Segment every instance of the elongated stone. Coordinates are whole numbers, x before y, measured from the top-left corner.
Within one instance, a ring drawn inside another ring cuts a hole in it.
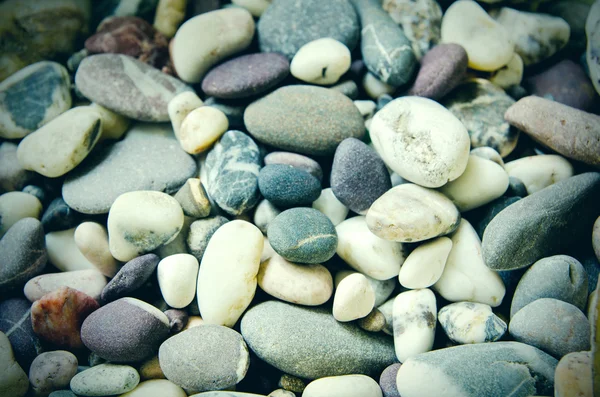
[[[400,362],[404,362],[411,357],[430,351],[433,347],[437,318],[437,309],[435,296],[431,290],[427,289],[419,289],[401,293],[395,298],[393,306],[393,323],[394,343],[396,356]]]

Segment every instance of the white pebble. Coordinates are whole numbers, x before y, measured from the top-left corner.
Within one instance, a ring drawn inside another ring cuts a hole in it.
[[[255,17],[260,17],[264,11],[268,8],[272,0],[232,0],[232,3],[238,6],[242,7],[246,9]]]
[[[514,53],[513,56],[509,62],[501,68],[494,72],[493,73],[489,80],[494,84],[499,87],[506,89],[512,86],[516,86],[521,84],[523,76],[524,66],[522,58],[516,53]]]
[[[435,335],[437,309],[435,296],[431,290],[427,289],[419,289],[401,293],[395,298],[393,306],[393,326],[394,346],[398,360],[402,363],[409,358],[421,353],[427,352],[432,349]]]
[[[196,154],[203,152],[210,148],[227,130],[229,126],[229,122],[227,116],[220,110],[214,107],[208,106],[203,106],[190,112],[184,119],[176,136],[181,146],[187,153]]]
[[[477,343],[494,342],[502,337],[507,329],[507,324],[497,316],[493,312],[490,306],[485,304],[470,302],[459,302],[445,306],[439,311],[438,316],[439,321],[448,336],[453,342],[461,344],[470,344]]]
[[[108,277],[113,277],[117,271],[118,263],[112,255],[109,248],[108,233],[104,226],[95,222],[83,222],[75,229],[74,236],[74,241],[79,250],[85,257],[92,264],[103,274]]]
[[[366,72],[363,78],[362,83],[363,88],[368,96],[373,99],[376,99],[382,95],[387,94],[392,94],[396,91],[396,87],[388,84],[378,79],[375,75],[370,72]]]
[[[373,379],[365,375],[344,375],[340,376],[335,376],[319,378],[309,383],[302,393],[302,397],[330,397],[334,396],[355,397],[382,397],[383,395],[378,383]]]
[[[333,315],[336,320],[342,322],[352,321],[366,316],[372,311],[375,301],[375,294],[369,282],[365,276],[359,273],[354,273],[344,278],[339,284],[335,292],[333,304]]]
[[[157,277],[160,290],[165,302],[171,307],[178,309],[186,307],[193,301],[196,291],[196,281],[198,274],[199,267],[198,260],[192,255],[184,253],[168,256],[160,261],[157,268]]]
[[[168,104],[168,112],[171,123],[176,136],[180,132],[181,125],[189,113],[203,105],[203,101],[192,91],[184,91],[173,98]]]
[[[374,306],[378,306],[382,304],[389,298],[396,286],[395,278],[390,279],[386,280],[378,280],[365,275],[371,286],[374,292],[375,296],[375,302]],[[359,272],[348,270],[341,270],[336,273],[334,279],[334,285],[336,289],[342,280],[348,276]]]
[[[349,211],[349,209],[337,199],[333,193],[331,188],[327,188],[322,190],[321,194],[317,200],[313,202],[312,207],[313,208],[318,210],[325,215],[330,219],[334,226],[336,226],[343,221],[346,217]]]
[[[256,226],[265,234],[266,234],[269,225],[281,211],[273,205],[269,200],[263,199],[257,206],[254,213],[253,217],[253,221]]]
[[[29,217],[39,219],[42,212],[42,205],[38,198],[30,194],[17,191],[12,191],[0,195],[0,238],[7,232],[10,227],[20,220]]]
[[[524,157],[506,163],[505,168],[509,176],[515,177],[522,181],[526,188],[529,195],[560,181],[568,178],[574,175],[574,169],[570,162],[563,157],[558,155],[539,155]]]
[[[449,254],[452,247],[452,241],[446,237],[438,237],[438,238],[428,241],[413,250],[406,259],[399,273],[399,281],[402,286],[406,288],[415,289],[425,288],[429,287],[438,281],[442,274]]]
[[[330,38],[319,38],[308,43],[302,46],[294,56],[290,65],[290,71],[292,75],[300,80],[313,84],[326,85],[335,84],[343,74],[349,70],[351,63],[351,55],[349,49],[342,43],[337,40]]]
[[[41,298],[46,294],[54,291],[64,286],[77,290],[86,294],[95,299],[99,299],[102,291],[107,284],[107,281],[103,274],[93,268],[86,270],[62,271],[64,272],[43,274],[29,280],[25,285],[24,290],[24,294],[29,301],[33,302]]]
[[[105,139],[116,140],[120,139],[126,132],[130,124],[130,119],[127,118],[95,103],[93,103],[88,106],[95,110],[100,115],[102,122],[102,133],[99,142],[105,140]]]
[[[75,228],[66,230],[51,232],[45,235],[46,248],[49,260],[55,267],[62,271],[69,271],[91,269],[98,270],[95,265],[88,260],[79,250],[74,240]]]

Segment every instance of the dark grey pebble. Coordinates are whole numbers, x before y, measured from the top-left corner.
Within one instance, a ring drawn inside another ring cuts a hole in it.
[[[320,195],[321,191],[321,185],[318,179],[302,169],[296,168],[290,165],[280,164],[272,164],[264,167],[260,170],[258,181],[260,192],[264,198],[268,200],[274,205],[279,208],[286,208],[311,205]]]
[[[6,334],[11,344],[16,360],[27,374],[32,361],[43,351],[40,341],[34,332],[32,327],[31,314],[31,302],[25,299],[19,298],[14,298],[0,302],[0,331]]]
[[[188,320],[188,315],[186,311],[178,309],[170,309],[163,312],[169,320],[170,329],[173,334],[180,332],[187,324]]]
[[[102,290],[100,298],[101,302],[107,303],[128,295],[145,284],[154,272],[160,260],[157,255],[151,253],[134,258],[127,262],[117,273]]]
[[[69,207],[60,196],[52,201],[44,212],[41,220],[45,233],[70,229],[77,226],[81,221],[81,214]]]

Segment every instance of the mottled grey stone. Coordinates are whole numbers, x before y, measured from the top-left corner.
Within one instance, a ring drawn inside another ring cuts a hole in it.
[[[190,226],[189,234],[186,241],[190,254],[194,255],[198,261],[200,263],[209,241],[212,236],[220,226],[228,222],[228,219],[222,216],[216,216],[207,218],[194,221]]]
[[[100,297],[100,301],[105,304],[111,302],[127,295],[144,285],[152,275],[158,264],[160,259],[157,255],[150,253],[135,258],[127,262],[117,273],[102,290]]]
[[[348,374],[363,374],[377,376],[383,369],[396,361],[392,339],[386,336],[365,332],[354,324],[337,322],[327,308],[307,308],[277,301],[267,301],[248,310],[241,320],[241,332],[249,347],[263,360],[282,371],[295,376],[311,379]]]
[[[77,226],[81,221],[81,215],[68,206],[60,196],[52,201],[44,212],[41,220],[45,233],[70,229]]]
[[[384,369],[380,376],[379,380],[379,384],[382,390],[384,397],[401,397],[398,391],[396,381],[397,373],[401,366],[401,363],[394,363]]]
[[[62,350],[41,353],[34,361],[31,366],[29,373],[29,378],[32,388],[36,395],[41,396],[46,396],[53,391],[68,388],[71,378],[76,374],[78,362],[77,358],[70,352]]]
[[[287,208],[301,206],[308,206],[320,196],[321,190],[321,185],[319,180],[304,170],[285,164],[272,164],[264,167],[260,170],[258,181],[260,192],[263,196],[278,208]]]
[[[305,171],[312,175],[320,181],[323,179],[323,172],[319,163],[311,158],[296,153],[276,151],[270,153],[264,157],[264,166],[272,164],[286,164]]]
[[[33,172],[25,170],[19,163],[17,159],[17,144],[10,142],[2,142],[0,145],[0,193],[5,192],[21,190],[34,176]]]
[[[31,318],[31,304],[28,300],[20,298],[14,298],[0,302],[0,331],[6,334],[11,344],[16,360],[23,369],[28,372],[30,365],[37,355],[43,351],[40,341],[33,330]]]

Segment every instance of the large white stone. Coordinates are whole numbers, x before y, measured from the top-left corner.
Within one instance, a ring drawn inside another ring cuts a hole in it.
[[[337,199],[333,193],[331,188],[327,188],[322,190],[321,194],[317,200],[312,203],[312,208],[317,209],[329,218],[334,226],[336,226],[344,220],[348,214],[349,210],[346,206]]]
[[[208,106],[203,106],[191,111],[184,119],[176,135],[181,146],[187,153],[196,154],[206,151],[226,132],[229,126],[229,122],[227,116],[220,110],[214,107]]]
[[[534,156],[523,157],[505,164],[505,168],[509,176],[515,177],[522,181],[526,188],[528,194],[532,194],[544,188],[574,175],[574,169],[570,162],[563,157],[558,155],[538,155]]]
[[[118,263],[112,255],[109,248],[108,233],[104,226],[95,222],[83,222],[75,229],[74,236],[74,240],[75,244],[83,256],[99,270],[103,274],[108,277],[113,277],[116,273],[118,269]]]
[[[411,289],[417,289],[429,287],[438,281],[442,274],[449,254],[452,247],[452,241],[447,237],[439,237],[424,243],[412,251],[406,259],[399,272],[399,282],[403,287]]]
[[[29,217],[39,219],[42,212],[42,205],[38,198],[30,194],[17,191],[12,191],[0,195],[0,238],[7,232],[10,227],[20,220]]]
[[[365,375],[345,375],[341,376],[324,377],[313,381],[308,384],[302,393],[302,397],[330,397],[334,396],[355,397],[382,397],[382,391],[377,382],[373,379]]]
[[[27,375],[21,367],[15,360],[11,344],[7,336],[2,332],[0,332],[0,395],[8,397],[22,397],[27,393],[29,386],[29,380]]]
[[[290,71],[292,75],[300,80],[313,84],[324,85],[328,85],[335,84],[343,74],[347,72],[350,67],[351,61],[351,57],[350,50],[341,42],[332,38],[327,37],[314,40],[302,46],[294,56],[290,65]]]
[[[342,322],[352,321],[366,316],[370,313],[374,306],[375,300],[375,294],[367,278],[363,275],[359,273],[354,273],[341,280],[335,292],[333,304],[333,315],[336,320]]]
[[[33,302],[39,299],[48,293],[52,292],[64,286],[77,290],[86,294],[95,299],[99,299],[102,291],[107,284],[106,278],[98,270],[92,269],[85,270],[63,271],[64,272],[43,274],[33,278],[26,283],[24,289],[24,294],[29,301]]]
[[[394,344],[397,358],[401,363],[418,354],[432,350],[435,334],[437,313],[436,298],[432,291],[428,289],[420,289],[401,293],[395,298],[393,306],[393,328]]]
[[[95,265],[88,260],[79,250],[74,240],[75,228],[66,230],[51,232],[45,235],[46,248],[49,260],[55,267],[62,271],[70,271],[91,269],[98,270]]]
[[[157,268],[157,275],[159,287],[162,295],[166,303],[171,307],[179,309],[188,306],[194,299],[196,292],[196,284],[199,267],[198,260],[192,255],[186,253],[182,253],[168,256],[160,261]]]

